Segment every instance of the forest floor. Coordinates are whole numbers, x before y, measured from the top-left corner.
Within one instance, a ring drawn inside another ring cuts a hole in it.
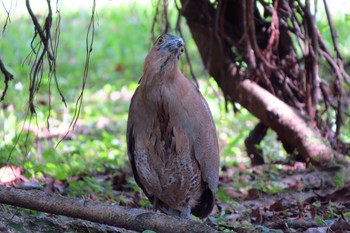
[[[321,171],[314,168],[306,168],[305,164],[297,162],[293,165],[283,165],[279,164],[263,165],[251,168],[247,168],[243,166],[233,167],[222,167],[216,205],[211,215],[204,222],[220,232],[315,232],[319,233],[328,232],[343,232],[350,231],[350,224],[348,220],[350,216],[350,186],[349,169],[342,168],[325,171]],[[3,205],[0,211],[0,232],[134,232],[123,229],[76,219],[17,208]],[[90,193],[83,198],[134,208],[140,207],[151,210],[150,204],[140,189],[131,186],[129,182],[133,179],[129,168],[119,170],[118,175],[113,171],[107,171],[101,174],[95,173],[96,180],[100,183],[109,183],[112,187],[112,195],[101,192],[97,194]],[[41,189],[47,193],[59,193],[63,195],[69,194],[70,190],[66,182],[47,177],[41,180],[25,178],[19,168],[2,167],[0,171],[3,175],[2,179],[9,186],[27,189]],[[86,173],[69,179],[85,179]]]

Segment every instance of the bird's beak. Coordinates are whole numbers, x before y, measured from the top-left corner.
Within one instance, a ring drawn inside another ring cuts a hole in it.
[[[169,43],[165,46],[168,48],[169,52],[174,53],[176,55],[177,59],[179,59],[184,48],[185,43],[184,42],[182,38],[177,38],[175,39],[174,39],[168,42]]]

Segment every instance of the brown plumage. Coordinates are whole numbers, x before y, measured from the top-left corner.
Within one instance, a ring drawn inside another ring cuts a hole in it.
[[[165,34],[159,37],[145,59],[143,73],[140,83],[131,101],[127,129],[127,135],[128,153],[135,179],[146,195],[153,204],[155,209],[159,209],[164,213],[189,217],[191,213],[201,218],[208,216],[213,209],[214,197],[218,183],[219,164],[218,145],[215,126],[207,104],[197,88],[182,74],[178,67],[178,61],[184,49],[184,43],[182,39],[169,34]]]

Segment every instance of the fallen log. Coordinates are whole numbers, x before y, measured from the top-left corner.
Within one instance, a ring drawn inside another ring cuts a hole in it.
[[[54,194],[49,194],[36,190],[23,190],[4,186],[0,186],[0,203],[39,211],[54,214],[62,215],[70,217],[77,218],[103,224],[141,232],[145,230],[151,230],[158,232],[216,232],[216,230],[199,222],[190,219],[186,219],[174,216],[169,216],[164,214],[133,208],[127,208],[115,205],[111,205],[94,201],[75,198],[69,198]]]

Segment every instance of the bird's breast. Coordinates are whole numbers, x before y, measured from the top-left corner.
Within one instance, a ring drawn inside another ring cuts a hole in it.
[[[147,188],[150,193],[169,205],[170,207],[180,210],[186,201],[190,201],[193,207],[199,199],[203,189],[200,170],[198,163],[194,159],[192,145],[187,134],[183,129],[173,126],[170,119],[166,126],[164,119],[164,114],[158,112],[153,132],[148,139],[151,143],[148,143],[149,147],[147,150],[149,153],[135,159],[137,165],[141,171],[147,171],[141,175],[145,181],[146,186],[150,184]]]
[[[176,105],[176,101],[170,98],[172,94],[166,89],[156,89],[158,98],[147,103],[153,106],[149,108],[149,112],[152,117],[147,121],[141,123],[148,129],[149,134],[142,138],[143,144],[148,152],[135,157],[135,161],[140,172],[145,185],[149,193],[158,197],[173,208],[178,209],[189,199],[191,206],[194,206],[203,190],[200,170],[199,165],[194,156],[194,152],[191,136],[181,123],[179,123],[180,113],[181,104]]]

